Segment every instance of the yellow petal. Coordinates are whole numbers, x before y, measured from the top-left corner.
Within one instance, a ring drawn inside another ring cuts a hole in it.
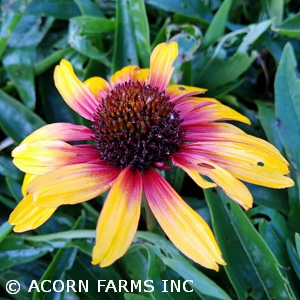
[[[73,146],[61,141],[55,141],[43,140],[30,143],[23,143],[21,144],[13,150],[12,155],[14,157],[13,162],[19,169],[26,173],[40,175],[65,165],[83,163],[91,161],[99,158],[99,155],[96,150],[92,145]]]
[[[168,86],[166,89],[166,96],[168,96],[170,97],[170,101],[174,102],[178,102],[181,100],[191,96],[205,93],[207,90],[207,89],[190,86],[173,84],[173,85]],[[200,99],[202,98],[197,98]]]
[[[27,187],[30,182],[38,176],[39,175],[34,175],[26,173],[23,180],[22,189],[21,191],[23,196],[26,196],[27,193],[26,189],[27,191]]]
[[[98,196],[109,189],[119,174],[119,169],[114,167],[96,164],[77,164],[75,165],[68,165],[47,173],[43,175],[39,176],[30,183],[27,188],[27,193],[32,193],[35,205],[42,207],[56,207],[63,204],[74,204],[83,202],[92,199],[97,196]]]
[[[178,54],[178,46],[176,42],[169,43],[171,44],[162,43],[156,46],[151,55],[150,60],[150,64],[149,83],[154,87],[158,87],[159,91],[164,91],[169,83],[173,72],[174,67],[172,65]]]
[[[79,80],[75,74],[72,65],[68,61],[62,60],[58,66],[56,66],[54,73],[54,78],[56,87],[63,98],[68,105],[75,111],[82,116],[87,119],[92,120],[95,112],[99,104],[99,101],[89,89],[86,85]]]
[[[128,66],[123,68],[119,71],[118,71],[110,77],[110,80],[112,88],[113,88],[118,84],[130,81],[134,81],[135,75],[136,77],[136,72],[140,71],[138,66]]]
[[[100,264],[101,267],[105,267],[110,265],[122,256],[123,256],[132,242],[137,229],[140,213],[140,209],[142,193],[142,185],[140,171],[133,171],[128,167],[122,171],[113,185],[108,195],[102,210],[100,216],[97,226],[97,235],[96,244],[93,250],[93,264]]]
[[[97,98],[101,100],[101,99],[105,99],[107,95],[111,89],[111,87],[108,82],[104,79],[100,77],[92,77],[83,82]]]
[[[154,215],[162,228],[167,235],[177,248],[187,256],[196,262],[207,268],[218,270],[218,264],[224,265],[225,263],[221,256],[221,253],[211,230],[202,218],[186,204],[167,182],[153,169],[150,169],[142,173],[143,184],[145,196]]]
[[[38,129],[25,138],[21,143],[29,143],[41,140],[50,140],[71,141],[75,141],[90,140],[93,135],[92,131],[86,127],[81,125],[76,125],[69,123],[52,123],[54,124],[49,124],[42,127]]]
[[[11,225],[15,225],[14,230],[16,232],[22,232],[34,229],[38,227],[48,220],[56,210],[56,207],[50,208],[44,208],[36,206],[33,203],[32,194],[27,194],[21,201],[13,211],[10,216],[8,221]]]
[[[143,84],[144,83],[148,80],[149,74],[149,72],[150,70],[146,68],[144,69],[139,69],[134,72],[133,81],[138,81]]]

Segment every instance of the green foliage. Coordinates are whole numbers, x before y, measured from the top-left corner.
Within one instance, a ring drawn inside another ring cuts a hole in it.
[[[0,15],[0,206],[0,294],[9,299],[125,299],[129,300],[164,299],[258,299],[300,299],[300,96],[299,69],[300,9],[298,1],[268,0],[253,1],[247,0],[147,0],[87,1],[75,0],[3,0]],[[103,202],[101,196],[87,204],[61,207],[41,228],[20,234],[14,233],[7,221],[12,210],[21,199],[21,186],[24,175],[12,164],[11,151],[29,134],[47,123],[62,122],[85,124],[83,120],[67,106],[56,90],[53,81],[54,66],[63,58],[70,60],[82,81],[95,75],[107,78],[126,65],[137,65],[148,68],[151,51],[159,42],[175,39],[179,45],[179,56],[175,66],[173,81],[208,88],[207,93],[251,118],[252,126],[236,124],[246,131],[273,143],[290,163],[291,175],[296,185],[286,190],[276,190],[248,185],[254,199],[254,207],[246,212],[219,190],[202,190],[191,183],[180,169],[162,173],[181,196],[210,223],[227,264],[218,272],[209,271],[194,263],[179,252],[156,225],[152,232],[145,231],[146,214],[143,207],[140,227],[133,244],[124,256],[110,267],[102,268],[91,264],[91,254],[94,243],[97,218]],[[59,280],[66,285],[71,280],[77,283],[69,292],[47,292],[34,289],[27,293],[33,279],[40,289],[42,280]],[[119,287],[120,281],[128,281],[149,280],[155,289],[149,291],[143,286],[133,292]],[[13,279],[21,283],[20,294],[10,296],[5,290],[7,282]],[[190,280],[186,288],[193,292],[172,291],[171,279],[175,282]],[[98,280],[111,281],[117,290],[98,291]],[[89,283],[88,293],[80,285],[80,281]]]

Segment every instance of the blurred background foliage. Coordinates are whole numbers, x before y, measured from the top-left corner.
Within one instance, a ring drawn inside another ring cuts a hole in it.
[[[131,300],[160,299],[300,299],[300,196],[300,90],[298,62],[300,58],[300,4],[298,0],[106,0],[2,0],[0,26],[0,206],[0,295],[5,299],[123,299]],[[14,234],[7,220],[10,213],[20,200],[23,175],[11,162],[11,150],[31,132],[47,123],[66,122],[81,124],[86,122],[66,105],[54,87],[53,78],[54,66],[63,58],[70,60],[82,80],[97,75],[106,78],[122,67],[133,63],[148,68],[151,51],[158,43],[174,39],[180,45],[173,78],[175,82],[207,88],[208,94],[248,116],[252,122],[251,126],[235,124],[247,132],[267,140],[276,146],[290,162],[291,175],[296,184],[288,190],[275,190],[249,185],[256,205],[246,213],[220,191],[208,190],[204,192],[176,169],[164,174],[180,194],[213,228],[227,265],[217,273],[200,267],[179,253],[158,228],[153,232],[147,232],[144,210],[135,241],[126,255],[113,265],[104,269],[91,265],[91,250],[94,243],[94,230],[104,196],[84,204],[60,207],[53,217],[38,229],[22,234]],[[26,292],[32,279],[38,280],[89,280],[89,292],[49,293]],[[98,279],[105,280],[135,280],[153,280],[155,288],[153,292],[114,292],[113,288],[101,296],[97,291]],[[193,280],[191,293],[170,291],[162,293],[162,280]],[[15,296],[5,293],[5,284],[12,278],[21,282],[21,292]]]

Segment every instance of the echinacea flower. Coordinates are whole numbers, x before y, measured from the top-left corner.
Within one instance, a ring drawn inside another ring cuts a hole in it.
[[[281,155],[277,149],[265,141],[247,134],[233,125],[221,121],[228,120],[250,123],[246,117],[212,98],[195,96],[204,93],[206,89],[175,84],[169,85],[173,70],[173,63],[178,53],[177,43],[161,43],[152,51],[149,69],[141,69],[136,66],[127,66],[111,76],[109,82],[99,77],[93,77],[82,83],[76,76],[70,63],[63,59],[56,68],[54,76],[56,87],[67,104],[80,115],[93,123],[92,128],[66,123],[57,123],[44,126],[27,137],[12,153],[15,165],[26,173],[22,190],[24,198],[10,215],[9,222],[15,226],[13,231],[20,232],[36,228],[45,222],[60,205],[80,203],[94,198],[110,189],[99,218],[92,263],[104,267],[111,264],[123,255],[133,241],[138,225],[142,194],[162,229],[179,250],[196,262],[208,268],[218,270],[218,264],[225,264],[211,229],[197,213],[191,209],[160,174],[159,170],[168,170],[172,164],[182,169],[203,189],[219,186],[230,197],[246,209],[251,208],[253,200],[250,192],[240,180],[268,187],[281,188],[292,186],[294,181],[285,176],[289,172],[288,163]],[[74,145],[67,142],[77,141]]]

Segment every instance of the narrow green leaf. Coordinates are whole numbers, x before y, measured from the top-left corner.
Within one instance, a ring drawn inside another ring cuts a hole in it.
[[[0,227],[0,245],[1,243],[5,238],[12,230],[13,226],[8,223],[9,222],[4,222]]]
[[[201,44],[201,48],[206,48],[213,44],[214,42],[224,34],[228,17],[229,12],[232,5],[232,0],[225,0],[221,5],[218,10],[210,24],[204,36],[203,40]]]
[[[0,114],[0,126],[5,133],[18,143],[19,143],[28,135],[41,126],[45,125],[45,122],[37,115],[29,109],[19,102],[5,93],[0,89],[0,111],[5,112]]]
[[[129,8],[131,19],[133,24],[133,28],[137,51],[138,56],[141,62],[141,67],[149,67],[150,55],[151,52],[150,41],[149,25],[145,8],[145,4],[143,0],[129,0]]]
[[[128,0],[117,0],[116,15],[116,23],[117,25],[115,33],[115,42],[113,55],[112,72],[114,73],[125,66],[132,65],[138,65],[138,57],[137,50],[135,42],[134,31],[129,9]]]
[[[298,253],[296,249],[290,240],[287,240],[286,245],[289,257],[296,274],[297,274],[298,279],[300,280],[300,253]]]

